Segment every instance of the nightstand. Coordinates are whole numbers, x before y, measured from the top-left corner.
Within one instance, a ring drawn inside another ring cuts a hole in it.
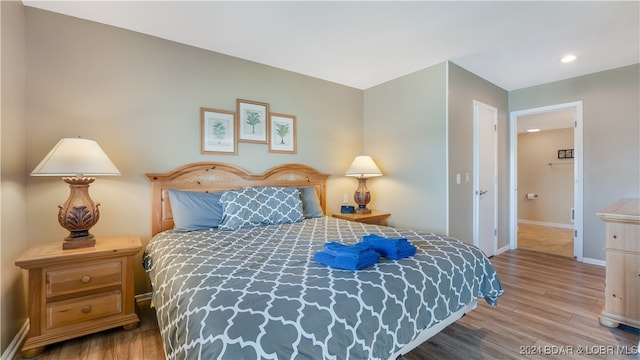
[[[357,214],[359,213],[350,214],[336,213],[332,214],[333,217],[345,220],[369,224],[386,226],[388,217],[392,214],[388,213],[385,213],[372,210],[370,214]]]
[[[29,308],[30,328],[28,337],[22,348],[22,356],[26,358],[33,357],[41,353],[46,345],[120,326],[127,330],[135,329],[139,324],[139,319],[135,311],[134,286],[134,257],[142,248],[140,240],[137,236],[118,236],[120,237],[97,238],[95,247],[62,250],[62,241],[37,244],[29,248],[15,261],[16,265],[29,271]]]

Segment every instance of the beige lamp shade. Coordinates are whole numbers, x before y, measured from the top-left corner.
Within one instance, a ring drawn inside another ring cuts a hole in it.
[[[46,156],[35,168],[30,175],[35,176],[106,176],[121,175],[121,173],[101,148],[96,141],[82,138],[62,138]]]
[[[362,155],[356,157],[351,164],[347,171],[345,175],[347,176],[362,177],[367,177],[382,176],[381,172],[371,157],[366,155]]]

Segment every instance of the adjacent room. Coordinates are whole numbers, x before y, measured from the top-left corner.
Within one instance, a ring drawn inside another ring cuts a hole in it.
[[[522,357],[580,355],[617,360],[637,356],[640,343],[640,99],[640,3],[636,1],[577,2],[414,2],[76,1],[0,1],[0,265],[0,359],[354,358],[407,359],[517,359]]]
[[[574,110],[570,108],[522,116],[518,117],[518,159],[517,166],[519,196],[518,201],[518,247],[568,257],[574,257],[574,179],[576,173],[574,163]]]

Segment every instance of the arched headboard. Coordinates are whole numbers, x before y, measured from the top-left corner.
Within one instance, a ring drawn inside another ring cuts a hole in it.
[[[173,228],[174,224],[167,189],[173,189],[187,191],[215,192],[239,189],[246,187],[265,186],[315,186],[323,210],[326,215],[326,180],[329,175],[324,174],[309,166],[301,164],[285,164],[274,167],[262,174],[249,174],[244,170],[231,164],[211,162],[199,162],[185,165],[167,173],[146,173],[152,184],[152,235]]]

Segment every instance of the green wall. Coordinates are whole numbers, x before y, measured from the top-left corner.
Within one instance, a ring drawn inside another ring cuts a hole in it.
[[[428,68],[365,90],[364,94],[364,116],[365,152],[373,157],[383,172],[383,177],[370,179],[368,186],[373,195],[372,207],[385,212],[391,212],[390,225],[406,228],[411,228],[443,233],[447,232],[447,202],[446,183],[447,179],[446,166],[447,139],[446,134],[446,62]]]
[[[25,236],[26,227],[38,225],[37,219],[28,219],[26,206],[25,161],[26,142],[25,109],[26,94],[25,83],[25,29],[24,8],[20,1],[0,1],[1,71],[0,110],[0,205],[0,254],[1,268],[0,288],[1,292],[0,301],[0,349],[3,353],[26,320],[26,276],[23,276],[23,271],[14,265],[14,260],[28,247],[28,240]]]

